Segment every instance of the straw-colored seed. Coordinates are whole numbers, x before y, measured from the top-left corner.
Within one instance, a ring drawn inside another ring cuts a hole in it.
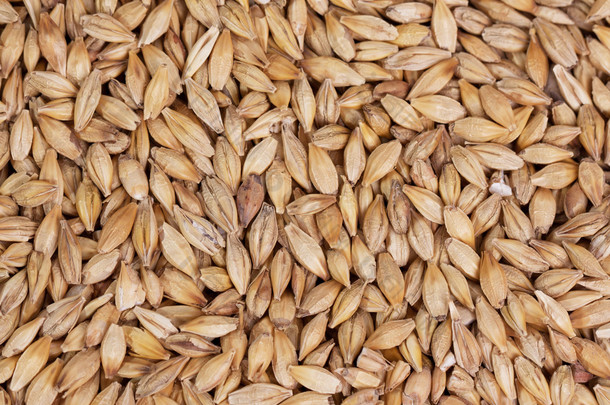
[[[126,27],[122,23],[106,13],[99,13],[92,15],[83,15],[79,22],[84,32],[94,38],[105,41],[114,43],[129,42],[133,41],[135,39],[135,35]]]
[[[431,30],[438,45],[441,49],[445,49],[451,52],[455,52],[457,40],[457,25],[453,15],[445,2],[443,0],[434,3],[431,22]]]
[[[325,394],[333,394],[339,392],[341,385],[340,380],[330,372],[320,367],[312,366],[290,366],[288,369],[289,373],[301,384],[313,391]]]
[[[48,357],[52,338],[46,335],[30,345],[19,358],[12,376],[9,386],[11,390],[18,391],[27,385],[44,366],[46,364]]]

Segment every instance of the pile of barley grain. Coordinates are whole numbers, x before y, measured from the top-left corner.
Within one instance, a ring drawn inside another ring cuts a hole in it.
[[[20,405],[355,405],[610,405],[610,223],[610,61],[610,0],[252,0],[0,0],[0,404]]]

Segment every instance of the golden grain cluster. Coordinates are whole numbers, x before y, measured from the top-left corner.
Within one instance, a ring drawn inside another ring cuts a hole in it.
[[[0,405],[610,405],[610,186],[610,85],[610,0],[0,0]]]

